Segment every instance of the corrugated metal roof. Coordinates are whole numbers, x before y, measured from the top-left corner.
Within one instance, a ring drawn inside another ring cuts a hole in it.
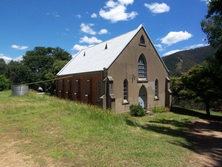
[[[66,75],[82,73],[91,72],[101,71],[105,69],[104,68],[108,69],[110,66],[116,59],[128,44],[134,37],[139,31],[143,27],[146,33],[146,31],[142,24],[138,28],[125,34],[119,36],[109,40],[93,46],[89,47],[78,52],[76,56],[71,59],[57,74],[57,76],[62,76]],[[163,64],[166,70],[168,71],[167,67],[163,61],[160,57],[153,44],[151,40],[150,40],[156,52]],[[148,39],[149,37],[147,33]]]
[[[88,72],[101,71],[105,68],[107,69],[115,60],[127,45],[133,38],[137,33],[143,26],[141,24],[138,28],[125,34],[121,35],[117,37],[101,43],[88,48],[82,50],[74,57],[59,71],[57,75],[60,76],[73,74],[82,73]]]

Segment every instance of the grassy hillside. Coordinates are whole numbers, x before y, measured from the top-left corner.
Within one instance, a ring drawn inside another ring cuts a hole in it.
[[[207,57],[213,56],[213,49],[211,46],[208,46],[204,47],[188,50],[183,51],[175,53],[171,55],[162,58],[168,68],[170,72],[170,76],[180,76],[181,74],[181,72],[185,72],[197,64],[201,64]]]
[[[37,165],[44,166],[50,165],[61,166],[198,166],[198,162],[196,158],[196,154],[187,134],[190,121],[197,119],[196,115],[190,116],[185,114],[181,115],[178,112],[160,113],[151,116],[147,116],[139,118],[131,117],[127,114],[118,115],[112,112],[102,110],[96,107],[81,104],[46,96],[38,95],[34,92],[30,92],[28,95],[20,96],[11,96],[11,91],[4,91],[0,93],[0,139],[4,138],[7,141],[15,140],[20,149],[20,152],[30,155]],[[0,140],[0,145],[4,141]]]

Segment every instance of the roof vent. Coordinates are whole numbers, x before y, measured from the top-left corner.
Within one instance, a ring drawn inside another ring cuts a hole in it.
[[[108,48],[107,44],[106,42],[105,49],[106,50]]]

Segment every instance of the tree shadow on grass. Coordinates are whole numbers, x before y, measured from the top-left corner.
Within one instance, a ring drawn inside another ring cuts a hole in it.
[[[151,121],[144,125],[140,125],[130,120],[127,120],[127,124],[132,126],[136,126],[148,131],[152,131],[166,135],[184,138],[188,142],[173,141],[169,141],[170,144],[172,144],[187,148],[201,155],[204,155],[210,158],[212,161],[203,165],[210,166],[222,166],[222,117],[218,116],[212,116],[209,118],[204,114],[190,110],[176,107],[177,108],[173,108],[173,112],[177,114],[193,116],[201,118],[201,120],[198,120],[191,123],[188,119],[183,119],[180,121],[167,119],[163,119],[155,121]]]
[[[126,120],[126,123],[131,126],[139,127],[143,129],[149,131],[153,131],[162,134],[170,136],[185,138],[187,140],[189,137],[189,132],[186,131],[187,127],[189,126],[190,122],[188,122],[188,120],[184,122],[180,121],[173,120],[161,119],[162,120],[154,121],[148,121],[150,122],[144,125],[137,124],[137,123],[131,120]],[[177,143],[168,142],[172,144],[180,145],[193,151],[198,152],[196,151],[198,150],[194,149],[193,144],[189,142],[185,144],[186,143],[181,143],[175,142]],[[178,128],[173,128],[169,126],[164,126],[166,125],[172,125],[176,127]]]
[[[207,113],[201,113],[196,111],[183,108],[177,107],[172,107],[171,110],[171,112],[176,113],[174,114],[185,115],[191,116],[198,117],[201,119],[213,120],[222,121],[222,116],[216,116],[212,115],[209,117],[205,114]]]

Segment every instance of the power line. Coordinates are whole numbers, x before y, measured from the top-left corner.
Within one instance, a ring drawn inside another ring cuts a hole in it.
[[[22,84],[19,85],[31,85],[35,84],[48,82],[57,80],[62,79],[69,78],[72,76],[66,76],[68,77],[63,77],[54,79],[46,80],[34,82]]]

